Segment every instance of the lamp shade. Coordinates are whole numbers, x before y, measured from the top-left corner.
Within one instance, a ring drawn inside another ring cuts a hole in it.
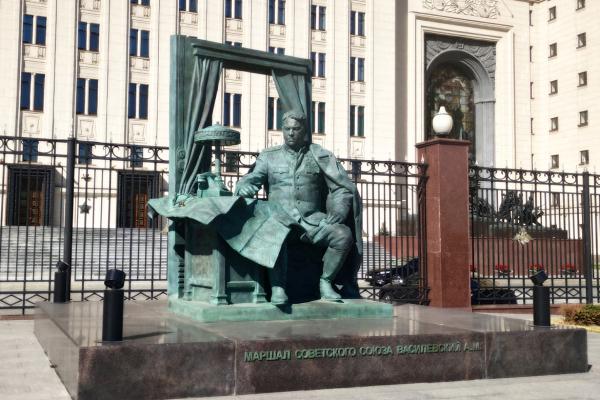
[[[230,146],[240,144],[240,132],[230,129],[219,124],[216,124],[196,131],[194,137],[194,141],[198,143],[221,146]]]
[[[452,116],[448,114],[444,106],[441,106],[438,112],[434,117],[432,121],[432,127],[436,135],[443,136],[447,135],[451,132],[453,125],[453,121]]]

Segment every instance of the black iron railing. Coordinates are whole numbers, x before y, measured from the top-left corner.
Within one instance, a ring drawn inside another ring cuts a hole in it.
[[[549,277],[546,283],[551,289],[551,302],[556,303],[574,303],[599,301],[597,264],[598,246],[597,230],[599,214],[598,203],[598,176],[587,173],[562,173],[551,171],[543,171],[485,168],[472,166],[469,171],[470,176],[472,269],[473,303],[478,304],[527,304],[532,302],[532,285],[529,276],[543,269]]]
[[[147,199],[168,195],[168,148],[161,147],[68,140],[27,139],[14,137],[0,137],[0,310],[24,313],[38,302],[51,300],[52,279],[57,261],[65,261],[71,265],[71,301],[101,300],[105,270],[116,267],[127,272],[126,293],[127,299],[156,299],[166,296],[167,220],[148,220],[146,205]],[[418,267],[402,285],[406,286],[404,301],[426,303],[426,282],[425,241],[420,240],[424,223],[425,165],[386,161],[343,159],[339,161],[357,185],[363,200],[363,227],[364,257],[359,276],[363,295],[378,299],[381,284],[396,281],[395,271],[414,258],[418,258]],[[251,168],[258,154],[252,152],[223,152],[222,172],[226,185],[233,189],[235,182]],[[383,281],[365,280],[374,276],[383,277]]]

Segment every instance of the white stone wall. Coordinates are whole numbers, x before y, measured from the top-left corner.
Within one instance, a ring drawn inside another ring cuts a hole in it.
[[[532,100],[532,115],[534,119],[532,140],[535,166],[540,169],[550,169],[550,157],[554,154],[559,155],[559,170],[571,171],[587,169],[592,173],[600,163],[600,138],[597,131],[600,126],[600,106],[598,99],[600,92],[600,26],[597,19],[600,14],[600,1],[588,0],[584,9],[576,10],[576,1],[549,0],[536,5],[533,9],[533,36],[532,45],[534,46],[532,80],[534,84],[534,100]],[[579,111],[588,110],[589,124],[585,127],[579,127]],[[587,71],[589,83],[584,87],[578,87],[578,72]],[[590,165],[580,165],[579,154],[581,150],[589,150]],[[587,47],[577,49],[577,35],[584,32],[587,37]],[[552,117],[559,117],[559,129],[555,132],[550,132],[550,121]],[[557,43],[558,53],[556,57],[548,59],[550,43]],[[551,80],[558,80],[558,94],[550,95],[550,84]],[[549,7],[556,7],[557,15],[554,21],[548,21],[548,11]]]
[[[72,132],[82,139],[88,140],[168,145],[169,119],[170,35],[179,33],[219,42],[227,40],[241,42],[244,47],[265,50],[270,46],[283,47],[287,55],[308,58],[312,50],[327,53],[326,78],[313,80],[313,100],[326,103],[325,135],[315,135],[315,140],[342,156],[415,161],[414,145],[424,139],[424,34],[433,33],[495,42],[497,47],[495,126],[495,158],[497,166],[549,168],[550,154],[560,154],[560,167],[568,170],[579,168],[579,150],[590,150],[590,171],[600,157],[599,138],[593,136],[600,111],[594,98],[599,92],[599,27],[594,17],[600,13],[599,1],[588,0],[585,9],[576,11],[576,0],[523,1],[519,0],[498,1],[495,15],[471,15],[433,8],[428,0],[287,0],[286,5],[286,26],[268,25],[268,0],[244,0],[243,20],[224,19],[224,0],[198,1],[198,13],[180,12],[176,0],[152,0],[150,7],[131,5],[129,1],[85,0],[15,0],[0,2],[0,95],[0,134],[64,138]],[[231,72],[224,73],[217,99],[214,121],[221,121],[223,91],[242,93],[242,150],[255,151],[281,141],[281,132],[267,130],[267,97],[277,95],[268,77]],[[19,100],[21,71],[46,73],[44,112],[20,111]],[[74,115],[76,77],[99,79],[98,112],[96,116]],[[46,46],[25,45],[21,43],[23,13],[48,16]],[[129,82],[149,84],[148,120],[136,120],[127,118],[128,86]],[[96,53],[77,50],[77,21],[100,23],[100,51]],[[150,58],[129,57],[129,28],[150,30]],[[349,104],[365,105],[365,138],[349,137]],[[310,30],[310,3],[327,7],[327,31]],[[349,60],[350,56],[365,57],[365,83],[349,82]],[[351,10],[365,11],[365,38],[350,36],[349,15]],[[588,87],[577,88],[577,72],[588,70]],[[588,109],[590,125],[578,128],[578,112]],[[587,32],[587,48],[576,50],[576,34]],[[558,42],[558,56],[550,61],[547,56],[549,42]],[[549,118],[559,116],[560,130],[549,134]],[[559,94],[548,96],[549,80],[559,80]],[[549,23],[547,8],[557,6],[557,20]],[[534,82],[534,100],[529,97],[529,82]],[[533,62],[529,61],[529,46],[533,46]],[[529,23],[529,9],[533,11],[533,27]],[[532,136],[529,131],[531,117],[534,121]]]

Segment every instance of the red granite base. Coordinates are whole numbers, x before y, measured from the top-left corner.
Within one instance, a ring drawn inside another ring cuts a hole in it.
[[[60,305],[44,304],[36,312],[35,333],[71,396],[78,399],[160,399],[407,383],[446,381],[581,372],[588,370],[586,331],[581,329],[536,328],[526,321],[450,310],[407,305],[397,307],[394,318],[296,321],[200,323],[168,313],[165,302],[126,303],[124,342],[100,344],[101,303],[85,302]]]

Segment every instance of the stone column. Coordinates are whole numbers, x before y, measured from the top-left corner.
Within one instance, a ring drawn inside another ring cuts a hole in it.
[[[480,166],[489,166],[494,165],[495,151],[494,129],[495,125],[495,100],[475,100],[475,116],[476,132],[475,134],[476,158]]]
[[[428,178],[426,190],[426,206],[427,226],[426,237],[427,272],[430,306],[441,307],[470,308],[469,235],[469,214],[468,169],[468,141],[436,138],[416,145],[418,152],[418,158],[428,164]]]

